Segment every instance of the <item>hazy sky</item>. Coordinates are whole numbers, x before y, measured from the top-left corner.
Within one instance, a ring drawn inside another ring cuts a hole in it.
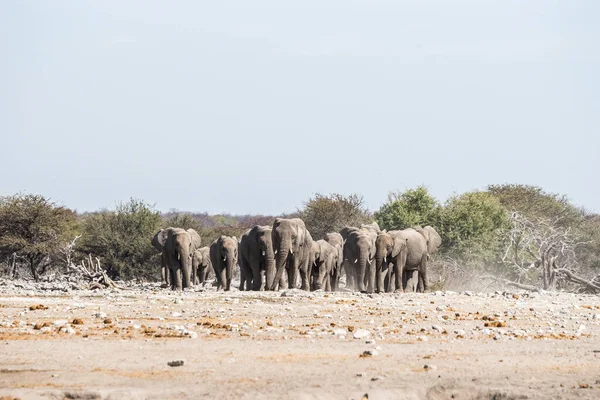
[[[43,194],[78,211],[93,211],[133,197],[155,204],[158,209],[240,213],[277,213],[293,211],[315,193],[360,193],[373,211],[386,200],[388,192],[425,184],[441,202],[451,195],[500,183],[534,184],[569,197],[575,203],[600,212],[600,1],[506,1],[372,1],[293,1],[56,1],[9,0],[0,2],[0,196],[21,191]]]

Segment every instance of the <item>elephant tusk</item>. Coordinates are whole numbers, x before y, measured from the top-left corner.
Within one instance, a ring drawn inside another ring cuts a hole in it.
[[[227,259],[227,257],[223,257],[223,260],[221,261],[226,261]]]
[[[385,262],[387,262],[387,257],[384,257],[383,260]]]
[[[293,255],[293,250],[294,249],[290,248],[289,253]]]
[[[177,254],[177,260],[180,260],[181,258],[180,254]]]
[[[262,256],[265,256],[266,254],[264,250],[262,252]]]
[[[357,259],[355,259],[354,263],[355,265],[358,261],[358,257]]]
[[[276,250],[275,249],[274,254],[277,254],[278,252],[278,250]]]

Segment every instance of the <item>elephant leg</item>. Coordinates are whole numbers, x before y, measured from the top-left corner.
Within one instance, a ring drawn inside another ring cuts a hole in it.
[[[170,273],[167,260],[167,256],[164,251],[161,254],[161,287],[165,288],[171,286],[170,279]]]
[[[306,291],[310,291],[312,290],[311,286],[312,274],[312,266],[307,264],[311,263],[307,261],[300,265],[299,268],[299,272],[301,279],[301,289]]]
[[[240,270],[240,281],[239,290],[242,291],[246,290],[247,285],[246,282],[247,278],[247,274],[246,269],[247,269],[246,264],[243,258],[240,258],[239,262]]]
[[[372,293],[376,291],[376,274],[375,261],[372,261],[368,266],[368,273],[367,292]]]
[[[399,265],[395,265],[394,268],[395,282],[395,292],[402,292],[405,287],[403,280],[404,280],[404,275],[403,277],[404,270],[403,266]]]
[[[428,291],[429,290],[429,286],[427,276],[427,264],[428,256],[426,253],[422,258],[420,266],[418,270],[419,271],[418,275],[417,290],[424,293]]]
[[[251,271],[247,271],[252,273],[252,288],[248,287],[247,291],[248,290],[259,291],[261,290],[262,282],[261,272],[259,263],[254,264],[256,265],[252,265]]]
[[[262,291],[266,290],[266,271],[262,270],[260,272],[260,286],[259,290]]]
[[[387,262],[383,262],[381,265],[376,267],[376,278],[375,276],[376,284],[377,286],[375,291],[379,293],[384,291],[385,280],[385,276],[388,268],[389,267]]]

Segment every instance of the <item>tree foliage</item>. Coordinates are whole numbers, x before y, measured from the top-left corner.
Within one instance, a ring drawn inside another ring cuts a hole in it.
[[[36,280],[52,266],[60,260],[60,251],[69,241],[73,240],[77,230],[77,221],[75,213],[70,209],[60,206],[41,195],[25,194],[16,194],[16,195],[0,198],[0,256],[4,258],[12,256],[22,261],[27,265],[32,277]]]
[[[331,232],[338,232],[345,226],[359,226],[364,223],[369,223],[372,218],[369,212],[365,207],[363,197],[355,194],[348,195],[336,194],[324,195],[317,193],[314,197],[305,202],[303,209],[299,211],[300,216],[304,221],[314,240],[323,239],[325,234]]]
[[[507,214],[498,199],[486,192],[475,191],[453,196],[447,200],[441,215],[440,233],[443,238],[443,249],[463,255],[470,254],[497,253],[504,230],[508,227]]]
[[[377,222],[382,229],[392,230],[403,229],[418,225],[425,226],[427,225],[438,226],[440,221],[441,207],[439,203],[429,192],[425,186],[420,186],[414,189],[410,189],[403,192],[393,192],[388,195],[388,200],[374,215]]]
[[[82,230],[83,236],[79,245],[80,252],[99,257],[108,274],[113,278],[127,279],[157,277],[159,269],[154,266],[159,264],[156,250],[150,244],[151,239],[158,229],[162,222],[160,214],[149,205],[140,200],[132,199],[127,202],[118,204],[114,211],[106,211],[88,215],[82,222]]]

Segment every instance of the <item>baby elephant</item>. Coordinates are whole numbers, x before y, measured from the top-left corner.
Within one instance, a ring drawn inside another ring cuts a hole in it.
[[[209,252],[209,247],[203,247],[198,249],[193,253],[192,262],[192,270],[193,280],[195,285],[201,284],[208,280],[209,273],[212,268]]]
[[[234,269],[238,262],[238,242],[236,238],[223,235],[213,242],[210,248],[210,257],[215,274],[217,278],[217,290],[223,287],[225,291],[231,291],[231,283],[234,271]]]

